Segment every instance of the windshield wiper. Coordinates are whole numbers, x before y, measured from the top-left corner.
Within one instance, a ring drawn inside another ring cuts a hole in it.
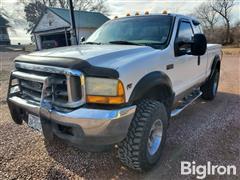
[[[93,44],[100,45],[102,43],[98,42],[86,42],[83,44]]]
[[[111,41],[108,43],[113,44],[117,44],[130,45],[135,45],[142,46],[142,44],[135,43],[128,41],[124,41],[118,40],[120,41]]]

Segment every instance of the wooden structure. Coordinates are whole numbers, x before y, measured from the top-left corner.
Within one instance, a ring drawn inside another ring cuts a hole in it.
[[[71,45],[71,33],[70,35],[71,25],[70,14],[68,9],[56,8],[47,8],[45,13],[43,14],[34,28],[32,32],[34,35],[36,42],[37,49],[41,50],[47,48],[45,44],[51,44],[55,47],[67,46]],[[78,42],[81,37],[88,38],[94,31],[104,23],[110,19],[102,14],[97,12],[79,11],[74,11],[75,20],[76,24],[76,31]]]

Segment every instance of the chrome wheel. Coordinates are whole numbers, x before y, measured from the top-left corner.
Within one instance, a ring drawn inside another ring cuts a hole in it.
[[[159,119],[157,119],[153,124],[149,134],[148,141],[148,151],[150,155],[154,155],[158,150],[162,140],[163,130],[163,125],[161,120]]]

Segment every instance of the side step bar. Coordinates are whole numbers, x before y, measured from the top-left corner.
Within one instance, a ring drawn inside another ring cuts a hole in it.
[[[177,107],[175,108],[177,109],[172,110],[171,113],[171,117],[177,116],[180,112],[181,112],[188,106],[202,95],[202,92],[200,90],[196,90],[194,91],[188,96],[184,98],[179,103],[181,104]]]

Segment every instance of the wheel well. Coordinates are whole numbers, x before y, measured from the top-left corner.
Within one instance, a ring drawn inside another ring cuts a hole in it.
[[[220,72],[220,68],[221,64],[220,57],[219,56],[215,56],[215,57],[212,64],[211,69],[211,74],[210,74],[208,79],[210,79],[213,75],[215,70],[218,70],[216,71]]]
[[[165,73],[158,71],[154,71],[144,76],[136,85],[129,99],[129,103],[138,104],[140,100],[147,99],[152,99],[160,101],[164,104],[167,109],[170,109],[173,103],[174,97],[174,93],[172,89],[172,84],[170,79]]]
[[[217,70],[220,71],[220,67],[221,65],[220,61],[218,61],[216,67]]]
[[[212,69],[213,72],[216,68],[219,72],[220,71],[221,61],[220,62],[220,57],[219,56],[215,56],[213,61],[211,69]]]
[[[141,100],[144,99],[152,99],[162,102],[168,110],[171,109],[172,104],[173,102],[174,96],[172,92],[171,88],[165,85],[160,85],[156,86],[150,89],[142,96]]]

